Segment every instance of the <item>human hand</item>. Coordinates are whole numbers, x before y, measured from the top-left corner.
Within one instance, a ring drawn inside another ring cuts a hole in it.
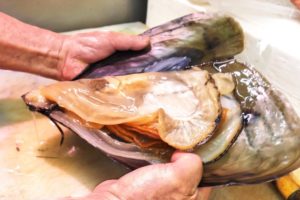
[[[291,0],[292,3],[299,9],[300,9],[300,0]]]
[[[95,190],[92,193],[85,197],[76,199],[70,198],[64,200],[98,200],[102,199],[111,200],[120,200],[118,199],[126,200],[137,199],[142,200],[146,199],[153,200],[159,199],[192,200],[207,200],[210,192],[210,188],[197,188],[202,176],[202,165],[201,160],[197,155],[190,153],[185,153],[177,152],[172,155],[171,163],[152,165],[140,168],[124,176],[117,180],[112,180],[106,181],[97,186]]]
[[[140,50],[146,47],[149,43],[149,38],[145,37],[124,34],[120,33],[110,32],[91,32],[87,33],[82,33],[75,35],[65,37],[64,41],[59,54],[62,59],[58,65],[58,69],[60,73],[60,80],[71,80],[77,76],[81,72],[90,64],[103,59],[111,55],[116,51],[135,50]]]

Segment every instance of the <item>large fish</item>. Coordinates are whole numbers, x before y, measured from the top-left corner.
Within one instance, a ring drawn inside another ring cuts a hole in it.
[[[299,119],[286,99],[275,89],[254,69],[234,60],[233,56],[243,51],[243,32],[237,22],[230,17],[195,13],[172,21],[142,33],[151,37],[151,48],[140,52],[120,52],[103,61],[93,64],[74,81],[58,82],[23,95],[24,100],[31,110],[41,112],[55,122],[69,128],[92,145],[101,150],[111,157],[133,168],[156,163],[167,162],[175,149],[193,152],[201,156],[204,163],[204,173],[201,185],[215,185],[257,183],[271,180],[291,171],[300,165],[300,130]]]

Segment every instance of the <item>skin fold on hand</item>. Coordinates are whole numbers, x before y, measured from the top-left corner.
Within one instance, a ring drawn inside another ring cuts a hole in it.
[[[161,199],[166,200],[208,200],[210,188],[197,188],[202,176],[202,163],[200,157],[194,154],[190,153],[175,152],[173,155],[170,163],[152,165],[140,168],[132,172],[125,175],[119,179],[106,181],[97,186],[93,192],[86,197],[78,198],[67,198],[63,200],[100,200],[104,199],[111,200],[157,200]]]

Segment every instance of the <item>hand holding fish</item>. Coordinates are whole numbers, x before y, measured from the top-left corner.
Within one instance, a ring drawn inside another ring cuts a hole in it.
[[[144,48],[150,43],[147,37],[125,35],[125,34],[106,32],[97,32],[85,33],[71,36],[58,34],[50,31],[26,24],[0,12],[1,35],[0,38],[0,68],[2,69],[26,72],[60,80],[69,80],[75,77],[91,63],[98,61],[107,57],[116,51],[131,50],[139,50]],[[112,180],[101,183],[89,196],[80,199],[84,200],[101,199],[167,199],[179,199],[194,200],[198,199],[207,200],[210,189],[199,189],[197,188],[202,176],[202,164],[199,156],[189,153],[175,153],[172,158],[170,163],[153,165],[138,169],[122,177],[118,180]]]
[[[198,155],[187,153],[175,152],[172,157],[171,163],[147,166],[136,170],[124,176],[117,180],[112,180],[106,181],[97,186],[94,192],[83,198],[67,198],[64,200],[91,200],[102,199],[113,200],[124,199],[128,200],[133,199],[169,199],[192,200],[207,200],[210,192],[210,188],[196,188],[201,179],[202,169],[202,164]]]
[[[140,50],[146,47],[149,43],[149,38],[145,37],[124,34],[120,33],[110,32],[89,32],[65,37],[60,53],[60,57],[63,58],[59,64],[58,68],[60,72],[59,78],[65,80],[70,80],[72,79],[86,68],[90,64],[103,59],[111,55],[116,51],[135,50]]]
[[[107,32],[93,32],[74,35],[64,35],[24,23],[5,14],[0,12],[1,35],[0,40],[0,69],[4,69],[27,72],[59,80],[69,80],[75,77],[91,63],[104,59],[116,51],[121,50],[139,50],[144,48],[149,44],[149,39],[145,37],[125,35],[127,34]]]

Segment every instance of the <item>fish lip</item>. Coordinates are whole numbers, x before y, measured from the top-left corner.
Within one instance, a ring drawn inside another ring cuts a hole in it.
[[[61,110],[61,109],[58,105],[58,104],[53,103],[49,103],[47,107],[44,107],[37,105],[34,104],[29,101],[26,96],[30,93],[28,92],[21,96],[21,97],[26,105],[30,111],[37,112],[38,112],[45,115],[45,116],[49,117],[52,111],[53,112],[55,110]]]

